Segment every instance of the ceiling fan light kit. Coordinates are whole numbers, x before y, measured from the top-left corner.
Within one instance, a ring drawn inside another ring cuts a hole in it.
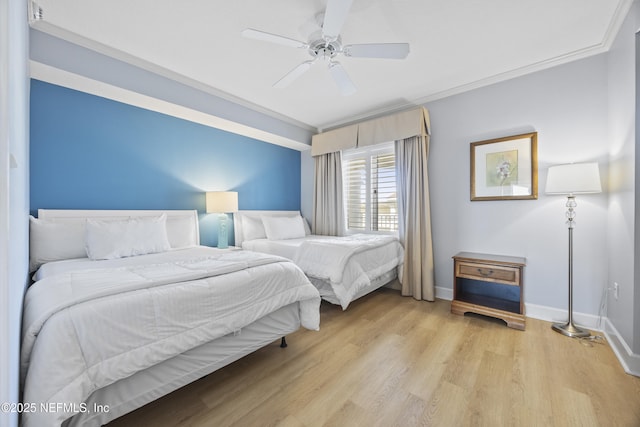
[[[330,73],[340,92],[344,96],[351,95],[356,92],[356,87],[341,64],[334,59],[341,54],[348,57],[388,59],[403,59],[407,57],[410,49],[408,43],[382,43],[342,45],[340,33],[351,6],[352,0],[328,0],[324,15],[321,30],[311,35],[310,42],[306,43],[286,37],[249,28],[241,32],[244,37],[282,45],[290,47],[307,49],[313,59],[301,63],[280,79],[273,86],[277,88],[285,88],[311,68],[311,65],[320,59],[326,61]]]

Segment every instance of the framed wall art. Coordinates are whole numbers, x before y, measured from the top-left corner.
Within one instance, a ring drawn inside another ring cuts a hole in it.
[[[538,199],[537,146],[537,132],[529,133],[476,142],[471,143],[470,163],[471,169],[471,180],[470,195],[471,201],[496,200],[519,200]]]

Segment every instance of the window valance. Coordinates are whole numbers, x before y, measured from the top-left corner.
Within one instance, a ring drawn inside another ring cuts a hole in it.
[[[430,125],[428,109],[420,107],[414,109],[385,116],[321,133],[312,137],[312,155],[316,156],[342,150],[409,138],[415,136],[425,136],[430,134]]]
[[[328,153],[340,151],[357,147],[358,133],[358,124],[354,125],[351,125],[314,135],[312,138],[312,156],[316,156]]]

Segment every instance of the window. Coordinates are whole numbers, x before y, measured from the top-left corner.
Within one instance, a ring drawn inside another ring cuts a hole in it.
[[[395,155],[393,142],[368,147],[349,150],[343,152],[343,190],[345,202],[346,226],[348,231],[367,232],[397,232],[398,226],[396,192]]]

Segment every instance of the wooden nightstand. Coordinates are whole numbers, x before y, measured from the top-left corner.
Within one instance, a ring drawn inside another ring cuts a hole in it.
[[[453,285],[454,295],[451,307],[451,313],[462,315],[467,312],[472,312],[497,318],[504,320],[510,328],[525,330],[525,313],[523,297],[523,270],[526,263],[526,258],[465,252],[461,252],[454,256],[454,281]]]

